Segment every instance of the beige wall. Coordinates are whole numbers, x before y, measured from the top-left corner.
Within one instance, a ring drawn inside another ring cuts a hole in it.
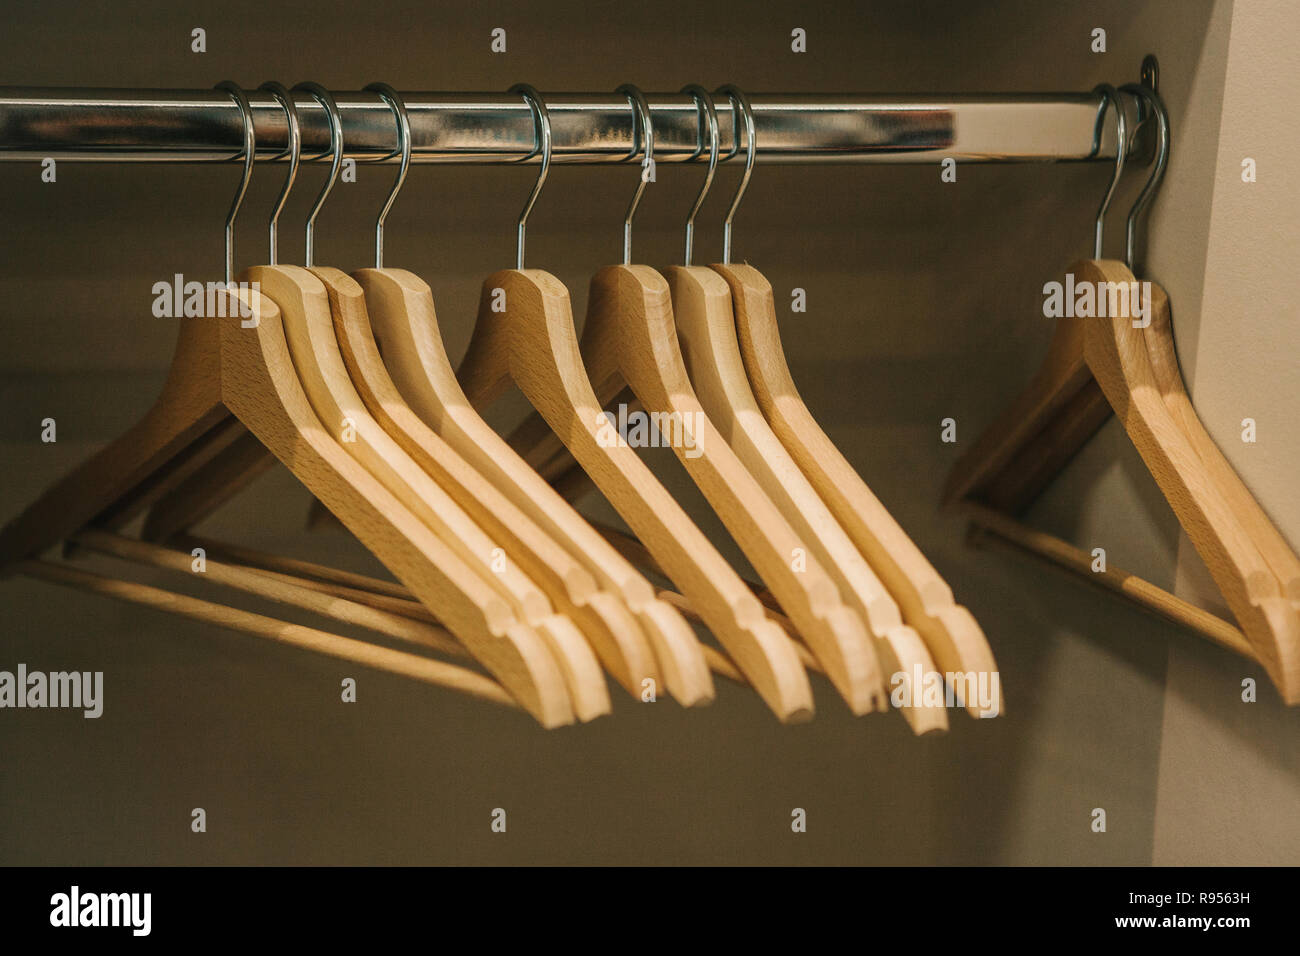
[[[982,622],[1001,663],[1009,713],[995,722],[957,718],[949,735],[916,741],[894,716],[855,721],[820,682],[814,723],[779,727],[751,694],[726,685],[703,712],[618,699],[612,718],[546,735],[516,716],[378,675],[362,674],[359,704],[338,704],[339,667],[222,632],[12,579],[0,584],[0,664],[106,670],[107,713],[98,723],[55,713],[0,714],[0,860],[19,862],[504,862],[1147,863],[1187,841],[1294,846],[1300,817],[1273,809],[1297,793],[1295,714],[1280,714],[1265,686],[1255,711],[1228,710],[1242,666],[1171,627],[1008,553],[968,549],[960,522],[935,510],[940,483],[961,448],[938,442],[939,420],[954,416],[966,442],[1014,395],[1043,353],[1051,329],[1038,317],[1041,284],[1089,248],[1090,223],[1109,171],[1096,165],[964,168],[950,186],[930,167],[759,168],[737,222],[736,255],[765,270],[780,295],[807,288],[809,313],[782,316],[795,377],[829,432]],[[1283,415],[1296,394],[1283,361],[1250,372],[1262,443],[1246,452],[1232,445],[1231,368],[1230,289],[1261,237],[1218,245],[1241,221],[1226,200],[1234,163],[1216,159],[1224,70],[1238,59],[1231,5],[1209,2],[843,3],[775,3],[750,14],[695,4],[676,17],[645,5],[562,3],[524,14],[507,4],[227,5],[206,24],[166,3],[126,24],[91,4],[79,20],[28,6],[9,25],[0,83],[204,87],[229,76],[250,87],[270,77],[354,89],[380,78],[401,89],[502,89],[523,79],[545,90],[736,83],[749,90],[1072,91],[1134,79],[1143,53],[1159,53],[1175,132],[1175,160],[1153,218],[1150,273],[1171,291],[1181,350],[1208,423],[1294,541],[1299,527],[1288,485],[1300,448]],[[3,518],[141,413],[158,387],[173,331],[148,314],[150,284],[175,272],[210,274],[219,266],[221,225],[235,169],[61,166],[58,185],[39,187],[34,166],[1,166],[0,299],[13,340],[2,358]],[[451,352],[464,349],[482,277],[512,260],[513,223],[531,176],[526,170],[416,168],[388,223],[387,260],[430,281]],[[1033,518],[1081,543],[1104,541],[1118,563],[1172,587],[1179,562],[1178,526],[1121,431],[1112,422],[1052,489]],[[556,272],[582,308],[587,276],[617,256],[630,170],[556,168],[530,224],[530,263]],[[304,536],[305,492],[282,471],[264,478],[206,529],[221,537],[363,568],[369,558],[343,536]],[[392,171],[363,169],[359,184],[337,189],[319,224],[318,259],[350,269],[367,263],[370,222]],[[698,171],[664,170],[637,217],[637,258],[666,265],[679,256],[679,224],[698,182]],[[240,232],[241,262],[265,256],[260,220],[280,181],[258,170]],[[673,460],[652,463],[728,556],[740,558]],[[1261,111],[1250,148],[1262,158],[1283,148],[1279,111]],[[701,219],[699,257],[717,255],[720,196]],[[1279,286],[1268,333],[1296,342]],[[1184,779],[1200,760],[1227,785],[1199,791]],[[209,27],[209,54],[192,56],[185,39],[195,24]],[[511,813],[507,838],[488,834],[488,813],[499,805]],[[507,26],[511,53],[489,56],[488,30]],[[39,445],[36,422],[58,417],[59,444]],[[1269,795],[1208,814],[1217,794]],[[791,27],[808,29],[810,53],[788,53]],[[283,222],[300,222],[312,187],[302,186]],[[809,809],[809,833],[789,833],[792,806]],[[209,833],[189,834],[189,810],[208,809]],[[1092,27],[1109,30],[1109,53],[1088,51]],[[286,224],[281,255],[292,262],[301,240]],[[1109,832],[1091,833],[1090,811],[1107,808]]]
[[[1295,289],[1295,255],[1300,246],[1300,188],[1294,170],[1299,137],[1289,116],[1300,99],[1300,57],[1291,41],[1300,29],[1300,7],[1280,0],[1238,0],[1232,12],[1226,79],[1220,94],[1214,68],[1198,70],[1193,97],[1223,97],[1217,145],[1186,130],[1201,166],[1211,161],[1212,190],[1183,179],[1172,182],[1153,222],[1152,269],[1176,274],[1192,289],[1200,282],[1199,307],[1177,313],[1180,355],[1199,413],[1218,443],[1290,542],[1300,541],[1300,502],[1295,493],[1300,457],[1300,417],[1294,413],[1300,392],[1300,316]],[[1300,857],[1300,710],[1283,708],[1271,692],[1252,705],[1241,702],[1241,679],[1261,674],[1214,650],[1179,641],[1171,644],[1157,800],[1155,862],[1164,864],[1295,863]],[[1212,202],[1203,266],[1187,253],[1186,224],[1177,199],[1195,192]],[[1184,537],[1179,546],[1179,591],[1205,599],[1207,572]],[[1258,443],[1242,443],[1240,421],[1249,416],[1258,422]],[[1244,157],[1256,159],[1259,181],[1247,185],[1240,177]]]

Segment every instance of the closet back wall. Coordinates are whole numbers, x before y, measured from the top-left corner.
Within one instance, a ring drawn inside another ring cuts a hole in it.
[[[1090,248],[1091,222],[1110,169],[1094,165],[960,167],[957,183],[941,184],[937,166],[759,167],[736,221],[734,256],[758,266],[774,283],[796,381],[830,433],[979,619],[999,656],[1009,712],[979,723],[955,712],[949,734],[916,740],[896,715],[854,720],[820,681],[814,722],[779,727],[754,695],[720,683],[718,702],[702,712],[617,698],[612,718],[547,734],[521,716],[376,673],[344,674],[334,663],[18,578],[0,586],[0,664],[105,671],[105,715],[95,722],[57,711],[0,714],[0,861],[16,863],[592,863],[1148,863],[1153,857],[1168,646],[1195,639],[1013,556],[967,549],[960,521],[935,513],[941,481],[956,456],[1029,377],[1051,333],[1041,314],[1041,285]],[[543,91],[608,90],[630,81],[651,92],[734,81],[746,90],[956,92],[1081,90],[1135,79],[1142,54],[1156,51],[1177,137],[1196,70],[1204,74],[1208,162],[1212,164],[1231,8],[1229,3],[1107,0],[1088,4],[772,3],[741,8],[563,1],[528,9],[505,3],[227,3],[198,18],[162,2],[136,5],[129,20],[105,2],[9,12],[0,84],[201,88],[228,77],[251,89],[268,78],[351,90],[380,79],[400,90],[500,90],[527,81]],[[236,166],[59,165],[57,183],[42,185],[36,164],[0,165],[0,288],[9,343],[1,357],[5,520],[66,469],[134,422],[155,396],[170,356],[175,325],[150,314],[154,281],[220,274],[222,222],[239,175]],[[457,357],[468,339],[483,276],[514,263],[514,223],[535,169],[416,166],[386,227],[386,265],[412,269],[432,285],[449,350]],[[1131,447],[1112,422],[1055,490],[1039,518],[1069,536],[1104,534],[1116,562],[1173,586],[1178,527]],[[529,264],[559,275],[581,316],[590,274],[621,256],[621,220],[638,172],[628,167],[555,167],[529,224]],[[369,556],[342,534],[306,535],[307,492],[281,470],[267,475],[208,525],[213,535],[366,570]],[[356,184],[339,184],[318,221],[317,261],[350,270],[371,264],[374,216],[396,169],[361,166]],[[633,260],[663,266],[681,260],[681,224],[703,169],[661,165],[636,222]],[[283,179],[283,166],[256,169],[240,222],[235,268],[265,260],[265,216]],[[301,261],[303,216],[324,173],[305,166],[281,226],[281,261]],[[725,169],[698,225],[696,261],[719,258],[721,217],[738,169]],[[743,559],[672,461],[653,463],[728,557]],[[1204,262],[1209,202],[1190,202],[1180,261]],[[338,702],[340,677],[359,677],[358,703]],[[58,444],[38,442],[42,418],[58,420]],[[1109,53],[1090,52],[1090,30],[1107,28]],[[939,442],[944,417],[958,420],[958,445]],[[790,314],[790,289],[806,289],[808,313]],[[494,807],[508,810],[508,834],[489,832]],[[489,52],[492,28],[507,29],[508,53]],[[1229,685],[1243,667],[1210,651]],[[793,807],[808,810],[808,833],[790,833]],[[207,53],[190,53],[190,30],[207,29]],[[792,28],[807,30],[808,53],[790,52]],[[190,832],[192,808],[207,810],[207,833]],[[1107,809],[1108,833],[1091,832],[1093,808]],[[613,521],[605,503],[589,498],[583,510]],[[1300,846],[1293,813],[1282,846]],[[1166,281],[1182,322],[1182,288]]]

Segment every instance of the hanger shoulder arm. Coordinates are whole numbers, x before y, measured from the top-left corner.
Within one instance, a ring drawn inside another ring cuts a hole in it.
[[[763,417],[748,383],[737,337],[730,292],[723,278],[710,269],[675,267],[668,270],[677,335],[694,391],[708,417],[725,436],[730,448],[835,584],[839,597],[868,625],[879,653],[893,661],[892,674],[901,669],[910,674],[915,662],[926,672],[934,670],[930,657],[909,629],[904,629],[896,603],[798,468]],[[870,674],[872,667],[845,658],[856,649],[863,654],[866,648],[836,645],[836,655],[819,658],[835,686],[851,702],[863,696],[854,681],[854,674]]]
[[[799,721],[812,714],[811,687],[789,641],[779,630],[768,627],[760,604],[736,574],[631,449],[624,446],[603,447],[587,430],[577,428],[563,432],[575,457],[660,566],[688,598],[758,692],[784,721]]]
[[[937,665],[948,673],[992,673],[997,667],[987,640],[970,612],[955,602],[951,589],[818,424],[797,390],[783,350],[770,282],[750,265],[715,265],[711,267],[727,283],[731,296],[740,354],[755,399],[769,427],[838,525],[876,574],[898,607],[906,624],[918,632]]]
[[[710,628],[746,672],[752,684],[782,719],[791,720],[812,712],[811,692],[804,672],[787,640],[778,642],[761,625],[763,612],[750,592],[631,449],[609,428],[583,366],[567,291],[554,277],[536,270],[495,275],[487,281],[505,287],[509,310],[500,320],[512,344],[508,374],[567,446],[618,512],[709,620]]]
[[[461,389],[441,344],[431,293],[423,280],[404,270],[360,270],[355,276],[365,289],[369,313],[377,334],[392,346],[384,360],[401,396],[416,415],[497,488],[558,540],[568,544],[580,561],[601,538],[509,449],[502,438],[478,415]],[[653,592],[647,581],[608,550],[586,565],[589,572],[632,604],[652,599]]]
[[[565,619],[584,625],[574,642],[555,638],[552,648],[564,668],[579,717],[584,720],[609,711],[609,697],[592,648],[593,644],[616,678],[632,693],[639,693],[642,679],[660,680],[653,656],[637,632],[614,632],[588,605],[597,585],[591,575],[490,484],[418,418],[401,397],[382,360],[365,309],[354,302],[354,309],[334,311],[335,329],[345,364],[365,405],[393,441],[465,511],[501,549],[499,564],[516,563],[530,580],[537,583]],[[555,626],[548,618],[534,623],[542,634],[555,635]]]
[[[1079,451],[1112,416],[1113,410],[1095,379],[1091,378],[1062,408],[1036,439],[1021,449],[1002,472],[981,490],[981,499],[1001,512],[1011,515],[1021,514],[1039,497]]]
[[[1192,403],[1179,368],[1173,336],[1169,295],[1159,286],[1152,282],[1151,323],[1144,333],[1153,372],[1166,405],[1209,471],[1213,480],[1233,505],[1239,520],[1260,551],[1265,562],[1277,577],[1284,593],[1292,603],[1300,603],[1300,559],[1254,497],[1206,429]]]
[[[640,695],[643,681],[662,673],[666,688],[686,707],[712,700],[715,692],[696,635],[679,615],[656,600],[648,582],[618,557],[540,478],[518,459],[473,409],[458,382],[442,345],[431,290],[419,277],[403,270],[361,270],[356,277],[364,289],[371,327],[388,347],[383,363],[398,394],[394,404],[408,410],[456,455],[466,469],[458,485],[489,490],[523,517],[511,518],[508,509],[483,500],[485,526],[498,535],[517,528],[527,554],[537,559],[524,570],[540,582],[571,565],[599,583],[602,590],[552,595],[557,608],[569,611],[584,631],[593,637],[606,665],[625,688]],[[542,535],[550,544],[531,548]]]
[[[673,451],[751,563],[820,658],[844,666],[842,684],[851,707],[859,713],[884,707],[883,680],[873,648],[860,615],[843,605],[831,577],[713,425],[693,389],[679,345],[668,282],[655,271],[645,266],[620,266],[603,269],[592,282],[618,292],[590,298],[588,324],[618,332],[608,338],[616,352],[623,377],[651,416],[667,416],[659,426],[661,434],[667,425]]]
[[[1236,518],[1232,504],[1217,491],[1207,469],[1166,407],[1150,364],[1144,337],[1126,314],[1103,320],[1084,320],[1086,357],[1089,367],[1170,505],[1174,510],[1270,676],[1289,700],[1300,699],[1300,615],[1282,598],[1280,586]],[[1087,260],[1076,264],[1074,273],[1094,282],[1126,283],[1135,281],[1121,262]]]
[[[223,627],[301,649],[454,690],[510,707],[519,707],[518,703],[496,682],[475,671],[426,657],[327,632],[131,581],[108,578],[66,565],[25,559],[17,566],[20,572],[35,578]]]
[[[227,412],[225,418],[186,446],[182,451],[97,516],[92,523],[93,528],[112,531],[120,530],[145,511],[149,511],[199,474],[204,472],[247,432],[239,422]]]
[[[325,423],[335,422],[340,443],[352,454],[492,588],[508,599],[522,619],[536,625],[553,612],[548,599],[518,567],[507,561],[503,567],[493,565],[494,543],[451,497],[405,453],[369,412],[349,375],[335,330],[335,320],[350,324],[365,321],[363,292],[353,279],[336,269],[319,269],[303,274],[304,289],[308,275],[324,286],[326,301],[308,294],[284,306],[289,345],[309,398]]]
[[[921,605],[921,613],[929,617],[955,602],[951,590],[819,425],[801,397],[788,368],[780,338],[770,283],[755,268],[745,265],[713,265],[731,289],[742,358],[756,399],[770,428],[896,598]]]
[[[491,590],[367,471],[340,447],[318,418],[298,380],[274,296],[293,297],[295,279],[276,270],[253,269],[243,275],[259,280],[263,294],[257,298],[259,320],[252,330],[227,321],[222,329],[222,393],[228,407],[298,479],[442,621],[537,720],[547,727],[573,722],[573,709],[557,664],[535,631],[517,621],[508,603]]]

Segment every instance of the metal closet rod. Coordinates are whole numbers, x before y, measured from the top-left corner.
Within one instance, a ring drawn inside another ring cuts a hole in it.
[[[926,163],[952,156],[963,162],[1014,162],[1096,160],[1115,157],[1114,118],[1098,125],[1103,99],[1095,93],[957,95],[775,94],[751,94],[759,158],[766,163]],[[242,147],[241,117],[229,94],[218,90],[163,90],[0,87],[0,161],[68,160],[112,162],[216,162],[237,159]],[[536,162],[533,117],[523,97],[508,93],[402,93],[410,118],[413,162],[488,163]],[[545,93],[553,131],[554,163],[602,163],[628,160],[633,148],[633,111],[625,97],[615,93]],[[346,155],[364,163],[394,160],[395,134],[393,113],[376,92],[338,92]],[[700,159],[698,109],[689,94],[647,94],[653,122],[656,162],[683,162]],[[249,88],[259,161],[282,160],[287,152],[287,126],[283,110],[270,94]],[[309,94],[294,94],[301,125],[303,161],[322,158],[328,150],[328,127],[323,108]],[[724,95],[716,98],[723,161],[744,161],[744,151],[736,149],[736,115]],[[1132,95],[1122,94],[1132,115]]]

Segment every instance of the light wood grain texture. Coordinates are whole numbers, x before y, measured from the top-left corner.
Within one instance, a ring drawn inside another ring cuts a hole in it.
[[[320,270],[316,273],[331,284],[341,308],[335,310],[335,329],[347,368],[368,409],[391,437],[497,541],[501,542],[510,561],[519,561],[523,571],[546,593],[556,610],[574,621],[612,675],[630,693],[639,697],[645,680],[662,683],[652,649],[637,627],[623,628],[627,615],[602,614],[611,604],[618,608],[617,599],[598,590],[594,577],[568,553],[426,425],[403,400],[389,374],[374,337],[361,286],[351,278]],[[590,666],[596,670],[595,679],[585,679],[607,697],[594,654]],[[577,701],[579,691],[571,686],[571,692]]]
[[[323,583],[333,569],[325,569],[327,577],[320,581],[304,581],[307,586],[423,620],[436,621],[418,602],[387,597],[384,593],[368,593],[340,585]],[[667,576],[636,539],[594,522],[593,527],[612,544],[619,553],[638,568]],[[795,647],[803,666],[821,673],[821,666],[799,639],[788,620],[775,609],[776,603],[761,585],[745,582],[761,601],[770,597],[772,607],[764,606],[768,618],[781,625],[796,643]],[[748,682],[726,654],[706,644],[700,650],[710,671],[738,683],[748,686]],[[656,589],[655,593],[660,603],[677,612],[687,620],[703,624],[703,620],[683,595],[664,589]],[[326,525],[342,529],[342,524],[317,501],[313,501],[308,527],[314,529]],[[582,476],[585,490],[595,489],[575,461],[573,469],[565,475]],[[274,563],[257,565],[261,567],[275,567]],[[267,561],[279,561],[273,557],[267,557]]]
[[[808,670],[823,674],[826,670],[808,648],[792,622],[780,609],[779,603],[763,585],[743,579],[746,586],[759,600],[768,619],[780,626],[795,643],[795,648],[801,662]],[[637,567],[663,576],[667,576],[647,549],[635,538],[614,528],[596,523],[594,527],[623,555]],[[690,620],[703,623],[703,619],[685,596],[665,589],[656,591],[661,598],[679,609]]]
[[[799,638],[792,623],[779,611],[764,609],[768,618],[783,629],[792,640],[797,654],[804,665],[809,671],[824,675],[824,669],[815,656]],[[663,600],[681,609],[682,613],[691,620],[703,624],[703,620],[683,594],[666,589],[656,591]],[[712,659],[710,666],[718,673],[742,684],[748,684],[744,677],[729,659],[722,655],[725,665]],[[716,649],[706,648],[712,652]]]
[[[548,728],[572,722],[573,710],[556,664],[536,634],[515,619],[509,605],[469,582],[473,575],[407,512],[329,439],[303,393],[284,340],[280,311],[267,296],[240,293],[253,328],[242,328],[235,299],[227,300],[224,320],[208,317],[182,320],[171,369],[160,398],[140,422],[45,493],[0,533],[0,555],[36,554],[115,506],[233,413],[316,494],[344,515],[349,528],[421,598],[438,606],[441,618],[531,714]]]
[[[1030,527],[992,508],[967,500],[959,503],[959,508],[973,520],[974,541],[982,542],[984,533],[991,533],[1000,540],[1030,555],[1047,561],[1065,570],[1085,578],[1097,586],[1123,595],[1155,615],[1192,630],[1251,660],[1257,659],[1250,644],[1241,631],[1228,622],[1122,569],[1109,564],[1104,571],[1092,571],[1094,556],[1055,536]]]
[[[397,597],[382,590],[337,583],[333,578],[334,569],[293,560],[294,571],[287,570],[283,556],[269,554],[218,542],[177,536],[170,543],[178,547],[206,546],[207,555],[220,559],[225,563],[253,569],[263,575],[301,587],[348,600],[414,620],[434,624],[439,620],[408,591],[396,584]],[[390,582],[356,576],[370,584],[387,586]],[[457,656],[469,657],[468,651],[459,645]],[[313,576],[309,577],[302,576],[300,569],[305,566]]]
[[[808,679],[786,635],[765,619],[755,598],[634,452],[624,444],[609,440],[608,429],[602,427],[603,413],[580,356],[567,290],[556,278],[540,270],[506,270],[490,276],[484,283],[476,326],[458,377],[467,398],[479,409],[493,402],[513,381],[566,444],[602,492],[704,618],[709,627],[769,706],[783,720],[802,720],[812,715],[813,705]],[[504,311],[494,311],[493,304],[504,301]]]
[[[381,349],[387,371],[406,405],[490,484],[556,542],[596,579],[603,593],[589,600],[609,623],[609,627],[632,641],[649,640],[668,692],[684,706],[702,705],[714,699],[714,688],[700,642],[679,612],[656,598],[649,582],[595,533],[590,525],[508,447],[503,440],[481,417],[464,394],[443,346],[431,292],[427,284],[406,270],[359,270],[354,276],[364,290],[371,329]]]
[[[437,619],[400,584],[207,538],[185,535],[173,539],[174,546],[185,548],[203,547],[208,557],[225,558],[224,564],[255,569],[262,575],[300,589],[304,588],[415,621],[437,624]],[[652,557],[636,539],[604,526],[593,526],[635,565],[661,573]],[[823,667],[801,641],[789,619],[777,609],[774,600],[772,606],[764,606],[766,617],[790,635],[801,662],[811,671],[823,674]],[[713,673],[745,686],[749,685],[743,674],[725,653],[708,645],[703,645],[702,650],[708,666]],[[703,624],[703,619],[682,594],[666,589],[656,589],[659,600],[678,610],[688,620]],[[467,658],[469,653],[448,634],[447,641],[435,649],[452,656]],[[761,585],[748,584],[756,593],[765,592]]]
[[[1156,382],[1167,407],[1204,464],[1210,480],[1233,505],[1235,515],[1292,603],[1300,601],[1300,560],[1205,430],[1192,404],[1180,371],[1173,337],[1170,299],[1163,288],[1151,282],[1150,325],[1142,331]],[[1112,412],[1092,377],[1035,438],[1018,451],[1014,460],[986,483],[979,496],[1001,511],[1015,514],[1025,509],[1089,439]],[[1081,355],[1083,344],[1075,341]]]
[[[437,619],[399,584],[240,546],[189,536],[178,536],[173,543],[182,547],[204,546],[209,556],[227,556],[244,567],[255,568],[261,574],[297,587],[309,589],[416,621],[437,624]],[[710,671],[737,683],[748,686],[747,680],[726,654],[708,645],[702,645],[701,649]],[[656,595],[664,603],[676,609],[689,621],[704,622],[680,593],[658,588]],[[820,671],[820,666],[803,644],[795,644],[801,659],[809,669]],[[450,644],[437,648],[448,655],[466,658],[470,655],[452,639]],[[793,635],[792,626],[781,613],[768,609],[766,615]]]
[[[74,540],[87,549],[136,563],[193,575],[195,580],[227,587],[287,606],[311,612],[324,617],[441,653],[465,656],[464,648],[443,628],[345,597],[330,594],[280,575],[224,562],[211,556],[205,556],[201,572],[194,570],[194,557],[189,553],[95,529],[87,529],[77,533]]]
[[[436,618],[400,584],[241,546],[183,534],[172,543],[183,548],[204,547],[208,555],[228,558],[227,563],[234,562],[289,584],[342,598],[413,620],[436,623]],[[702,652],[711,671],[730,680],[748,686],[744,676],[726,654],[708,645],[702,645]],[[655,593],[664,603],[679,610],[684,619],[704,623],[681,593],[659,588]],[[802,644],[795,646],[807,668],[819,670],[820,666]],[[768,617],[788,631],[792,631],[792,625],[777,611],[767,610]],[[454,643],[441,650],[458,657],[469,657],[463,647]]]
[[[1033,418],[1052,405],[1051,414],[1040,415],[1048,423],[1068,409],[1081,389],[1073,387],[1080,360],[1100,387],[1217,584],[1252,650],[1288,703],[1300,703],[1300,616],[1283,592],[1278,575],[1269,567],[1240,517],[1258,508],[1242,485],[1232,486],[1206,462],[1208,435],[1192,439],[1193,432],[1204,432],[1189,406],[1169,405],[1169,389],[1178,369],[1160,344],[1157,359],[1166,362],[1159,378],[1151,360],[1152,352],[1144,329],[1135,326],[1132,304],[1126,312],[1101,318],[1064,318],[1059,320],[1048,362],[1016,405]],[[955,473],[949,488],[977,491],[1011,461],[1039,429],[1019,428],[1004,415],[976,446],[997,450],[998,468],[972,460]],[[1109,284],[1132,287],[1136,280],[1123,263],[1107,260],[1084,260],[1069,268],[1077,286],[1085,283],[1104,288]],[[1217,627],[1184,614],[1184,623],[1210,639],[1225,643]],[[1065,458],[1058,450],[1040,456],[1037,461],[1057,464]],[[1021,546],[1031,547],[1037,542],[1022,535]],[[1076,429],[1071,442],[1087,429]],[[1074,410],[1075,419],[1089,414]],[[967,480],[978,472],[980,480]]]
[[[321,371],[319,408],[352,422],[357,441],[342,443],[392,490],[472,567],[480,567],[486,581],[512,602],[518,616],[544,638],[561,669],[578,719],[587,721],[610,712],[609,692],[594,652],[572,618],[556,613],[548,595],[527,573],[527,559],[520,548],[511,546],[517,539],[491,536],[436,477],[437,459],[408,434],[387,426],[403,416],[404,402],[388,391],[389,405],[381,408],[373,389],[382,386],[383,367],[374,348],[362,355],[361,329],[369,326],[362,289],[350,276],[336,269],[317,267],[307,271],[322,283],[328,296],[329,325],[316,323],[310,310],[304,310],[313,366]],[[295,364],[306,382],[309,398],[313,393],[309,360],[295,355]],[[289,336],[291,351],[295,340],[292,321]],[[353,347],[351,370],[345,353]],[[368,405],[362,395],[369,390],[373,401]],[[379,408],[382,420],[372,409]]]
[[[590,479],[539,414],[534,412],[527,415],[508,436],[507,441],[566,501],[576,502],[595,489]],[[629,416],[645,409],[630,389],[623,388],[612,397],[596,393],[605,409],[617,411],[620,406],[625,406]]]
[[[676,332],[690,381],[706,414],[733,451],[834,582],[842,600],[866,622],[886,675],[935,672],[934,662],[916,631],[904,625],[896,603],[764,418],[751,389],[738,341],[729,285],[718,273],[705,267],[671,267],[664,271],[671,293]],[[916,734],[948,728],[944,706],[925,706],[920,700],[901,709]],[[825,661],[829,678],[847,696],[852,694],[852,678],[838,658]]]
[[[509,601],[519,618],[530,621],[552,613],[548,600],[522,572],[507,561],[500,572],[493,569],[492,560],[498,545],[392,440],[366,408],[349,375],[334,331],[333,312],[340,307],[337,291],[316,272],[285,265],[274,274],[290,276],[295,282],[286,288],[282,281],[278,287],[286,337],[297,373],[317,415],[341,447],[361,463],[493,590]]]
[[[1092,372],[1207,567],[1259,659],[1289,704],[1300,703],[1300,615],[1282,595],[1279,584],[1238,519],[1242,501],[1225,498],[1183,430],[1170,413],[1153,372],[1143,331],[1133,327],[1131,312],[1108,321],[1062,319],[1084,327],[1084,355]],[[1124,264],[1110,260],[1086,260],[1075,264],[1071,271],[1084,281],[1132,284],[1136,281]]]
[[[818,424],[799,393],[785,357],[771,284],[752,266],[715,264],[711,267],[729,286],[741,354],[754,398],[773,431],[901,609],[903,621],[920,635],[939,670],[948,673],[993,673],[998,667],[986,638],[970,611],[955,602],[951,589]],[[980,713],[978,701],[966,704],[970,714]],[[1004,713],[1004,702],[998,701],[998,713]]]
[[[290,584],[339,597],[376,609],[431,624],[438,624],[438,618],[409,591],[393,581],[388,581],[294,558],[202,537],[178,534],[169,544],[186,549],[203,548],[210,557],[215,557],[228,564],[238,564]],[[469,652],[460,646],[458,657],[469,657]],[[330,514],[330,520],[339,520]]]
[[[518,703],[498,684],[489,678],[455,665],[341,636],[137,583],[109,578],[64,565],[28,559],[16,563],[15,570],[30,577],[205,622],[279,643],[453,690],[509,707],[519,707]]]
[[[581,470],[561,440],[538,413],[531,413],[514,428],[507,439],[511,447],[517,451],[529,465],[554,486],[563,474]],[[623,401],[630,409],[640,409],[640,403],[630,391],[625,389],[614,401]],[[610,408],[612,396],[601,394],[597,388],[597,396],[605,408]]]
[[[313,410],[290,354],[277,300],[301,312],[329,315],[326,292],[318,279],[298,267],[260,267],[245,270],[240,280],[258,283],[263,294],[249,296],[258,317],[253,329],[229,322],[221,328],[221,387],[225,405],[347,526],[352,533],[450,629],[475,657],[547,728],[572,722],[573,709],[559,666],[536,631],[517,619],[509,602],[494,591],[437,536],[340,445]],[[301,329],[306,317],[300,313],[295,320]]]
[[[1300,603],[1300,559],[1251,493],[1206,430],[1193,406],[1178,364],[1173,332],[1170,301],[1165,289],[1151,282],[1151,324],[1143,333],[1156,384],[1171,415],[1186,435],[1220,493],[1232,503],[1234,514],[1278,581],[1284,595],[1294,604]]]
[[[647,410],[672,416],[673,427],[686,431],[689,441],[673,441],[673,451],[807,643],[827,669],[830,678],[855,714],[885,709],[884,676],[862,617],[842,602],[834,583],[817,558],[811,542],[800,537],[745,465],[728,446],[695,394],[679,347],[668,284],[661,274],[646,266],[613,266],[601,270],[592,278],[580,354],[600,395],[628,385]]]

